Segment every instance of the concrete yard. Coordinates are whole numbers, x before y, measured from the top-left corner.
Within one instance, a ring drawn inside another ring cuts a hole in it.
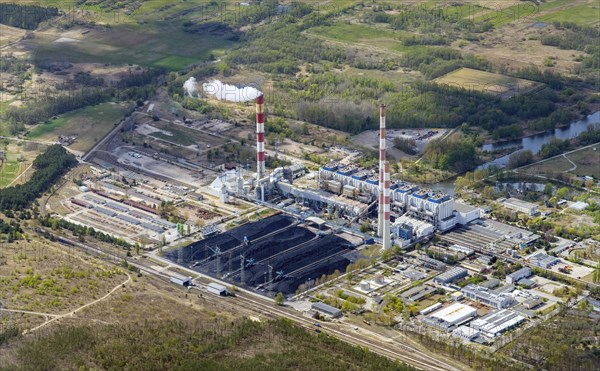
[[[201,273],[210,275],[268,296],[281,292],[287,295],[294,294],[299,286],[324,275],[332,274],[337,270],[344,272],[349,263],[357,260],[359,253],[354,250],[357,243],[349,241],[329,231],[320,232],[316,229],[300,224],[291,217],[283,214],[278,214],[259,221],[245,224],[223,233],[204,239],[185,247],[164,253],[166,258],[179,264],[187,266]],[[245,259],[244,282],[242,284],[241,259]],[[219,263],[215,253],[216,246],[221,252]],[[272,283],[269,279],[269,265],[271,270]],[[248,239],[248,244],[244,244],[244,237]]]

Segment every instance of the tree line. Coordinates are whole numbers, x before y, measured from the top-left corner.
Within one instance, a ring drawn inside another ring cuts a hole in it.
[[[57,16],[60,13],[56,7],[46,7],[35,5],[23,5],[12,3],[0,3],[0,23],[14,27],[30,30],[36,29],[40,23]]]
[[[41,154],[34,160],[32,165],[34,170],[32,177],[25,183],[2,189],[0,189],[0,208],[4,213],[8,210],[14,211],[21,210],[30,207],[33,202],[44,193],[48,191],[67,171],[77,164],[75,157],[59,145],[51,145]]]
[[[129,250],[134,246],[122,239],[103,232],[97,231],[92,227],[84,226],[70,222],[64,219],[46,216],[39,219],[39,222],[41,226],[54,229],[52,230],[65,229],[71,231],[75,237],[76,235],[80,241],[84,241],[86,236],[92,237],[100,241],[108,243],[125,248],[125,249]],[[52,240],[53,240],[53,236],[45,236]]]

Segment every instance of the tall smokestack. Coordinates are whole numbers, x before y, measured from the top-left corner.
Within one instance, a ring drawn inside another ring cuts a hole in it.
[[[385,139],[386,133],[385,126],[386,128],[385,110],[386,106],[382,103],[380,106],[380,130],[379,135],[380,141],[379,162],[379,189],[378,216],[378,228],[377,232],[378,236],[382,236],[384,227],[384,209],[383,205],[384,201],[383,199],[384,195],[384,176],[386,156],[386,143]]]
[[[262,94],[256,98],[256,115],[257,151],[257,180],[263,179],[265,172],[265,163],[264,140],[264,113],[263,108],[264,98]]]
[[[383,237],[382,235],[383,243],[383,249],[391,249],[390,213],[390,186],[391,182],[390,173],[390,162],[385,160],[384,169],[384,177],[383,200]]]

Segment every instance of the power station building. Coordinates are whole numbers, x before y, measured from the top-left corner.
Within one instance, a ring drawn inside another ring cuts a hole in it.
[[[390,185],[390,203],[391,211],[397,214],[404,214],[428,222],[438,229],[444,231],[454,227],[459,220],[455,214],[454,199],[448,195],[426,189],[422,189],[413,184],[399,182]],[[379,184],[377,178],[369,171],[355,167],[342,165],[338,163],[331,163],[319,169],[319,184],[322,189],[341,193],[344,187],[351,186],[355,190],[357,199],[365,203],[375,200],[379,193]],[[467,223],[480,216],[473,214],[472,219],[463,221]]]

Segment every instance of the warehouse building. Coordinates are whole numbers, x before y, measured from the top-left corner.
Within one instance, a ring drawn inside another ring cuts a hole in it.
[[[179,285],[186,287],[192,286],[192,277],[188,277],[181,275],[173,273],[171,273],[170,282]]]
[[[449,245],[448,249],[457,253],[460,253],[465,255],[468,256],[472,255],[475,252],[471,249],[458,244],[454,244],[450,246]]]
[[[498,293],[494,291],[481,286],[471,284],[464,287],[462,291],[467,298],[477,301],[489,306],[499,309],[506,308],[511,306],[515,304],[516,302],[512,295],[507,293]]]
[[[468,273],[466,269],[459,267],[455,267],[439,275],[433,279],[434,282],[445,285],[455,282],[462,278],[467,277]]]
[[[503,201],[503,205],[508,208],[531,216],[539,214],[538,205],[528,202],[514,198],[509,198]]]
[[[544,253],[538,253],[528,258],[529,262],[536,265],[536,266],[544,268],[549,269],[553,266],[560,263],[561,261],[560,259],[552,256],[550,256]]]
[[[342,317],[343,312],[339,309],[321,302],[316,302],[311,305],[311,309],[315,311],[319,312],[332,317],[333,318],[337,318]]]
[[[524,317],[509,310],[504,309],[499,311],[491,313],[485,316],[471,322],[470,327],[480,331],[485,335],[491,338],[494,338],[502,333],[518,326],[526,319]]]
[[[224,286],[213,282],[207,285],[207,291],[218,296],[227,296],[228,294],[227,288]]]
[[[477,316],[477,309],[460,303],[456,303],[434,313],[430,316],[424,319],[423,322],[437,328],[448,331],[454,327],[460,325]]]
[[[405,300],[411,302],[420,301],[436,292],[438,289],[434,287],[427,285],[421,285],[410,289],[400,294],[400,297]]]
[[[452,331],[452,335],[456,337],[471,341],[478,337],[479,337],[480,333],[479,331],[470,327],[463,325],[458,327]]]
[[[454,207],[456,211],[455,214],[457,219],[457,223],[462,225],[466,225],[471,222],[481,217],[481,209],[476,207],[471,206],[460,202],[454,202]]]
[[[532,274],[531,268],[527,267],[524,267],[506,276],[506,282],[510,284],[514,284],[521,279],[530,277]]]

